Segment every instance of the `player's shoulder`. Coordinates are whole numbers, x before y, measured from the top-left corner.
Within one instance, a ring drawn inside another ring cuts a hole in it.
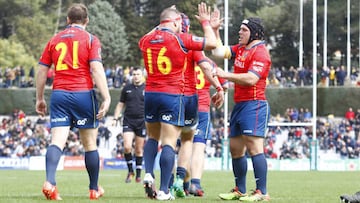
[[[265,44],[266,43],[263,43],[259,44],[255,47],[253,47],[253,53],[254,51],[253,55],[255,56],[267,58],[270,58],[269,50],[267,48]]]
[[[230,48],[234,50],[237,50],[246,49],[246,45],[238,44],[233,44],[235,45],[230,45]]]

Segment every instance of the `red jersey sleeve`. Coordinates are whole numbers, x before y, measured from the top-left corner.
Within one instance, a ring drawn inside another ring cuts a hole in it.
[[[96,36],[92,35],[92,38],[90,42],[90,49],[89,62],[94,61],[100,61],[100,62],[102,61],[101,52],[101,45],[100,41]]]
[[[53,62],[52,61],[51,55],[49,51],[50,47],[50,42],[52,41],[49,41],[46,45],[42,54],[40,58],[39,63],[40,64],[50,67],[51,66]]]
[[[189,50],[200,51],[204,50],[205,44],[205,40],[203,37],[199,37],[188,33],[183,33],[178,35],[181,40],[181,46],[183,46],[183,48]]]
[[[204,53],[203,51],[194,51],[193,57],[195,62],[195,63],[199,64],[203,61],[207,60],[207,58]]]
[[[266,49],[258,48],[256,52],[253,53],[252,60],[250,65],[249,70],[250,71],[256,74],[260,78],[268,77],[267,76],[269,71],[268,67],[272,64],[271,63],[269,59],[268,53]]]

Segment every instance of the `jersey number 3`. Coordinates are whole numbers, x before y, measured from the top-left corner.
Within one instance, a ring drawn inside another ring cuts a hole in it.
[[[199,66],[195,66],[195,70],[197,78],[196,89],[203,89],[205,85],[205,76],[203,72]]]
[[[68,66],[64,61],[65,58],[68,53],[68,47],[66,43],[62,42],[59,42],[55,47],[56,50],[61,52],[60,53],[57,63],[56,67],[56,71],[60,71],[67,70],[70,68]],[[78,57],[79,41],[73,41],[72,60],[72,67],[73,69],[77,69],[79,67],[78,62]]]

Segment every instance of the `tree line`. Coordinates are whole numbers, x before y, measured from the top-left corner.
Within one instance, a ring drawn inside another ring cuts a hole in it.
[[[104,65],[111,67],[118,64],[126,66],[142,65],[142,57],[138,45],[139,38],[156,26],[159,22],[159,15],[163,9],[172,5],[176,5],[177,9],[187,14],[191,21],[191,32],[201,36],[202,34],[200,25],[196,20],[194,16],[197,10],[197,5],[202,0],[82,0],[78,1],[72,0],[0,0],[0,67],[13,67],[19,65],[27,67],[35,66],[47,41],[56,33],[65,28],[67,9],[72,3],[84,3],[89,9],[89,15],[90,21],[87,30],[98,36],[102,43]],[[230,45],[238,42],[238,31],[243,19],[252,16],[259,16],[264,20],[266,40],[270,49],[274,67],[297,67],[299,63],[300,9],[300,0],[229,0],[229,33],[228,40]],[[335,65],[346,65],[347,24],[346,1],[328,0],[328,45],[328,64]],[[304,21],[303,28],[304,66],[311,67],[312,62],[313,4],[312,0],[303,0]],[[358,65],[359,49],[359,1],[351,0],[351,30],[350,34],[351,40],[351,52],[352,64]],[[322,66],[324,18],[324,0],[317,0],[317,11],[318,67]],[[208,5],[216,6],[224,16],[224,0],[204,0]],[[340,53],[339,59],[335,53]],[[220,67],[222,62],[218,60]]]

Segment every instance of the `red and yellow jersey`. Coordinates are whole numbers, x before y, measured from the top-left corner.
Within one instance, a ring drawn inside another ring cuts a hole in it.
[[[197,87],[196,89],[197,80],[196,76],[197,76],[195,68],[196,67],[201,68],[196,65],[207,59],[203,52],[201,51],[189,51],[189,52],[187,55],[187,65],[185,73],[185,86],[184,95],[193,95],[197,93]]]
[[[78,91],[89,90],[93,88],[93,83],[90,71],[90,61],[101,61],[101,44],[97,37],[84,30],[82,27],[76,26],[68,26],[67,28],[56,35],[48,42],[38,63],[50,67],[54,63],[55,76],[53,85],[53,89],[73,91]]]
[[[232,56],[234,59],[234,73],[244,73],[251,72],[255,74],[259,77],[259,81],[255,85],[251,86],[247,86],[241,85],[235,83],[234,96],[234,100],[237,104],[237,102],[254,100],[266,100],[265,90],[266,86],[266,82],[271,65],[270,55],[265,45],[263,41],[246,50],[245,46],[241,46],[237,45],[231,46]]]
[[[196,87],[198,95],[198,111],[201,112],[209,112],[210,110],[210,105],[211,101],[210,92],[211,83],[206,79],[205,75],[199,66],[195,66],[196,76],[197,81],[196,83]],[[212,60],[206,57],[207,62],[211,63],[213,67],[214,68],[218,67],[217,66]],[[227,81],[222,78],[219,78],[219,81],[221,85],[224,85]]]
[[[197,37],[187,33],[181,34],[177,34],[165,28],[158,28],[142,37],[139,42],[139,47],[143,54],[144,62],[148,77],[146,83],[145,91],[150,92],[162,92],[174,94],[184,94],[184,75],[187,65],[187,55],[189,50],[196,50],[200,51],[203,50],[205,41],[203,37]]]

